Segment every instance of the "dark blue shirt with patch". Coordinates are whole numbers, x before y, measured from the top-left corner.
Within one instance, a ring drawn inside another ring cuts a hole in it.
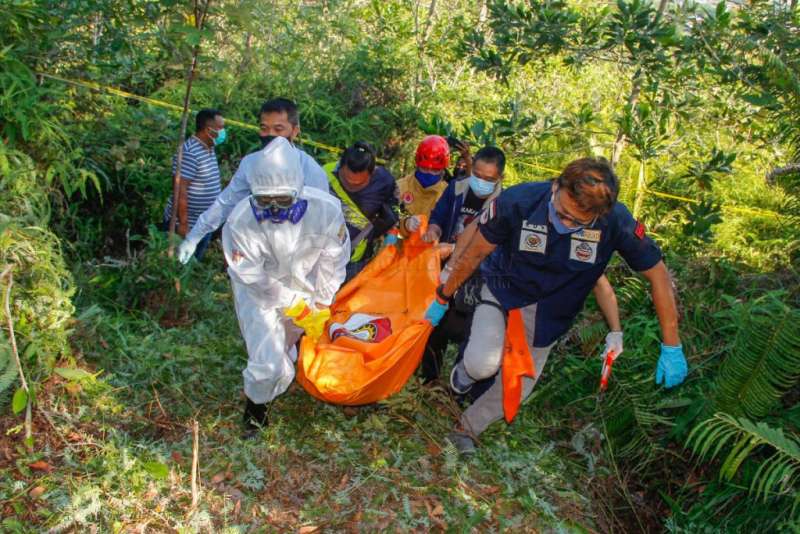
[[[481,272],[490,290],[506,311],[538,303],[537,307],[534,346],[541,347],[549,345],[566,332],[583,306],[585,300],[604,271],[614,252],[618,252],[633,270],[642,271],[653,268],[662,258],[660,248],[644,233],[644,227],[635,220],[623,204],[617,203],[610,213],[598,219],[592,227],[570,234],[558,234],[548,219],[548,204],[551,198],[551,181],[517,185],[506,190],[481,214],[479,229],[484,238],[498,247],[482,263]]]

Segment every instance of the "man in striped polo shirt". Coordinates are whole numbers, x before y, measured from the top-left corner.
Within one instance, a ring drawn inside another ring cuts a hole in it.
[[[185,141],[182,155],[177,211],[177,231],[182,236],[186,236],[201,214],[214,204],[221,191],[219,167],[214,147],[225,140],[224,118],[217,109],[203,109],[196,115],[196,130],[194,135]],[[202,259],[210,241],[213,232],[208,232],[201,236],[193,253],[198,260]],[[164,214],[164,220],[168,224],[173,208],[173,197],[169,198]],[[177,165],[177,153],[173,159],[172,171],[174,176]]]
[[[223,225],[234,208],[239,202],[251,194],[251,176],[248,176],[248,169],[252,169],[252,160],[257,159],[255,153],[245,156],[230,182],[216,199],[198,219],[178,249],[178,258],[181,263],[187,263],[200,245],[205,236],[214,232]],[[260,137],[263,150],[275,137],[282,137],[292,142],[300,135],[299,111],[294,101],[284,98],[276,98],[267,101],[262,105],[259,115]],[[329,189],[326,173],[312,157],[295,146],[298,153],[305,186],[315,188],[328,193]]]

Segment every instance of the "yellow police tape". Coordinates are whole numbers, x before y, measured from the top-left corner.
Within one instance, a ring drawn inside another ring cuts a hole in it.
[[[103,91],[107,93],[165,108],[180,111],[184,109],[180,106],[159,100],[141,96],[112,87],[103,85],[93,82],[81,80],[74,80],[47,73],[39,72],[38,76],[51,79],[65,83],[98,91]],[[722,210],[746,213],[755,215],[781,217],[780,213],[768,210],[723,205]],[[666,198],[699,205],[699,200],[661,192],[646,188],[645,192],[658,197]],[[322,143],[303,137],[300,142],[307,145],[322,149],[337,155],[341,153],[342,149]],[[514,163],[554,173],[558,175],[561,171],[534,163],[522,161],[518,161]],[[251,130],[260,130],[257,126],[232,119],[225,118],[225,123]],[[381,163],[385,161],[377,160]]]
[[[142,102],[164,108],[179,111],[183,111],[182,107],[171,103],[138,95],[112,87],[103,85],[93,82],[81,80],[74,80],[47,73],[39,72],[38,75],[42,77],[51,79],[72,85],[86,88],[97,91],[101,91],[118,96]],[[342,149],[328,145],[301,136],[300,141],[304,144],[322,149],[330,152],[334,154],[340,154]],[[231,119],[226,118],[224,122],[243,128],[258,131],[260,128],[254,125]]]
[[[727,211],[751,214],[761,216],[772,216],[780,219],[780,214],[774,211],[761,209],[741,207],[737,206],[723,205],[722,209]],[[695,204],[701,204],[699,200],[658,191],[646,187],[643,192],[659,197]],[[558,170],[537,164],[521,161],[516,161],[515,163],[530,167],[539,169],[558,174],[561,174]]]

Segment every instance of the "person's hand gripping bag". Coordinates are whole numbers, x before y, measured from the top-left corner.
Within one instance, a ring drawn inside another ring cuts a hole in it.
[[[440,259],[436,247],[420,240],[428,224],[425,219],[419,229],[400,243],[384,247],[362,272],[341,288],[331,308],[331,316],[321,337],[316,343],[308,337],[302,338],[297,365],[297,381],[314,397],[333,404],[358,405],[373,403],[386,398],[401,390],[419,364],[428,338],[433,328],[423,317],[434,297],[440,271]]]

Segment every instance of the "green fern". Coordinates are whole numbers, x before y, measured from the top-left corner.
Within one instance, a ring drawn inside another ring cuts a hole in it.
[[[11,348],[5,337],[4,333],[0,330],[0,394],[1,394],[12,385],[17,375],[16,367],[12,355]]]
[[[746,460],[760,452],[763,447],[770,451],[768,456],[761,461],[750,482],[749,492],[766,501],[768,497],[787,496],[795,500],[792,515],[796,515],[800,501],[800,443],[797,436],[786,436],[781,428],[773,428],[762,422],[754,422],[746,418],[738,418],[722,413],[717,413],[711,418],[698,425],[689,436],[688,445],[702,458],[715,458],[728,451],[720,470],[720,479],[732,480]]]
[[[769,294],[746,304],[738,305],[733,311],[733,322],[736,329],[735,338],[727,357],[722,363],[716,382],[715,406],[719,410],[736,416],[745,415],[755,418],[764,417],[777,406],[780,399],[800,378],[800,310],[787,306],[774,294]]]

